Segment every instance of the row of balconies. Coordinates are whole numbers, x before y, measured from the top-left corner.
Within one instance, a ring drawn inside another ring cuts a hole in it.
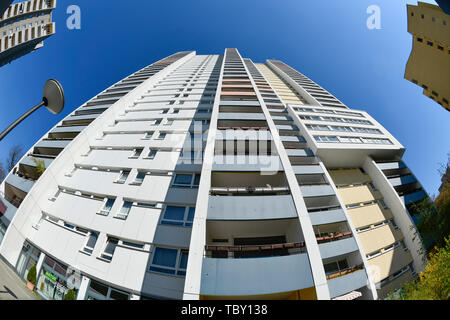
[[[4,13],[2,12],[1,22],[6,22],[10,19],[15,19],[23,15],[42,10],[50,10],[55,9],[56,1],[52,0],[30,0],[30,1],[18,3],[9,6],[9,7]]]
[[[0,52],[3,52],[19,46],[31,43],[31,41],[35,41],[32,43],[37,43],[43,41],[45,38],[54,34],[54,23],[49,23],[49,24],[30,27],[19,31],[17,31],[0,39]]]

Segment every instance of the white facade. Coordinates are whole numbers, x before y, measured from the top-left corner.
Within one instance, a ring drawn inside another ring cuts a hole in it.
[[[284,105],[251,60],[242,58],[236,49],[227,49],[224,55],[198,55],[194,52],[180,52],[139,71],[109,88],[76,110],[54,128],[28,152],[0,187],[1,199],[7,209],[1,218],[6,232],[0,246],[0,253],[23,278],[35,263],[38,270],[37,292],[47,299],[63,297],[72,280],[76,278],[77,299],[151,299],[286,298],[296,294],[303,298],[334,299],[354,291],[359,291],[364,299],[376,299],[377,295],[365,255],[345,207],[327,171],[327,166],[339,166],[337,159],[376,170],[377,164],[367,162],[367,157],[401,156],[405,150],[388,132],[365,112],[358,112],[361,116],[335,114],[338,110],[350,112],[346,106],[324,106],[301,87],[297,90],[311,106]],[[380,132],[333,132],[330,126],[343,124],[331,122],[326,133],[318,132],[311,126],[325,119],[302,120],[302,115],[325,115],[314,110],[299,112],[298,108],[320,108],[342,118],[365,119],[372,124],[344,124],[356,128],[372,128]],[[357,145],[344,142],[325,144],[315,137],[333,136],[389,139],[390,144],[373,146],[372,141]],[[346,260],[351,273],[340,277],[329,277],[329,264]],[[294,80],[275,63],[268,61],[267,66],[294,85]],[[42,176],[37,176],[33,158],[44,161],[46,169]],[[335,236],[317,238],[318,229]],[[63,280],[65,285],[52,292],[57,280]],[[75,270],[74,277],[67,270]]]

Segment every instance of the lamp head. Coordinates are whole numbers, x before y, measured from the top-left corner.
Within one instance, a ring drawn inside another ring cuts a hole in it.
[[[65,102],[65,98],[63,89],[61,85],[57,80],[53,79],[48,79],[44,86],[43,94],[43,98],[44,104],[49,111],[54,114],[59,114],[63,110]]]

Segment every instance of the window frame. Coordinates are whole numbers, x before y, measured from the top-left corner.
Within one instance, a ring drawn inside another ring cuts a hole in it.
[[[163,210],[161,216],[160,224],[163,225],[175,226],[182,227],[192,227],[194,218],[195,216],[195,207],[187,206],[168,205],[164,205]],[[184,213],[183,218],[182,220],[178,220],[166,218],[165,217],[166,212],[169,207],[173,207],[184,208]],[[192,220],[189,220],[189,216],[192,208],[194,212],[193,215]]]
[[[159,246],[155,246],[152,252],[151,257],[151,261],[150,265],[147,270],[151,272],[168,276],[183,277],[186,275],[186,269],[181,267],[182,258],[183,254],[188,254],[188,249],[180,248],[172,248]],[[155,256],[158,249],[167,250],[173,250],[177,251],[174,265],[175,267],[154,264]],[[161,269],[168,271],[168,272],[161,271]]]

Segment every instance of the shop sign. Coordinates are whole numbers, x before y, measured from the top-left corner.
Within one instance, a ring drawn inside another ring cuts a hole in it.
[[[46,271],[45,275],[51,280],[54,282],[56,282],[57,278],[57,277],[50,273],[51,272]]]

